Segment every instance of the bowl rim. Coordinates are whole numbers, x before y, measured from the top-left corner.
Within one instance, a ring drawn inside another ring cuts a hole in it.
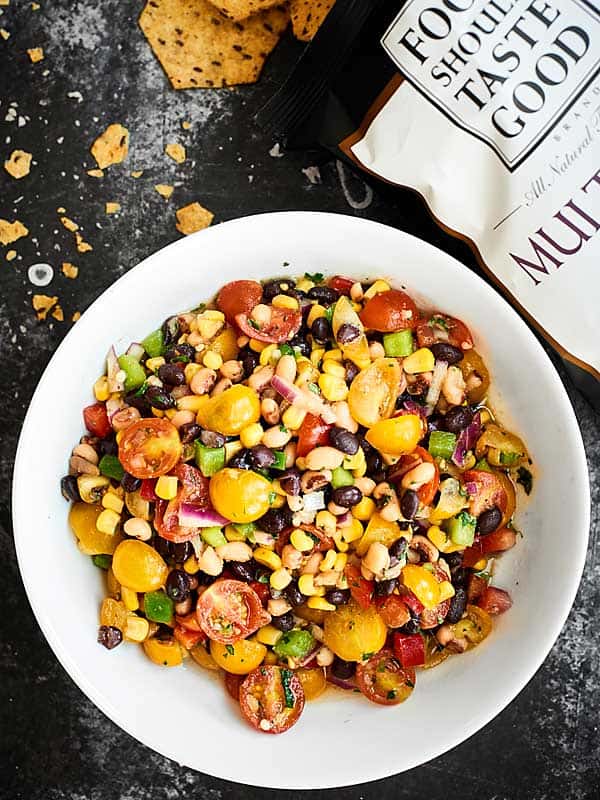
[[[529,338],[555,386],[575,455],[577,450],[577,472],[586,479],[578,486],[581,497],[582,531],[575,552],[570,552],[571,578],[569,590],[562,602],[562,609],[546,632],[544,642],[534,658],[529,658],[527,667],[505,684],[505,689],[494,708],[472,716],[468,723],[457,725],[454,734],[446,737],[442,746],[437,745],[420,757],[416,757],[406,763],[399,772],[388,764],[367,770],[359,783],[355,780],[313,783],[248,783],[231,768],[229,774],[212,772],[209,765],[202,767],[202,773],[243,785],[294,790],[341,787],[365,783],[399,774],[440,756],[467,740],[491,721],[515,699],[539,670],[561,632],[575,599],[582,576],[588,545],[590,521],[590,487],[585,450],[578,422],[563,383],[547,353],[527,325],[501,294],[484,281],[474,272],[444,250],[402,230],[371,220],[338,213],[304,211],[265,212],[233,219],[171,243],[149,255],[108,286],[81,315],[83,320],[94,309],[106,303],[115,292],[127,291],[127,284],[144,271],[155,267],[155,261],[167,252],[172,256],[191,239],[230,235],[259,220],[285,217],[299,225],[314,223],[328,225],[345,224],[358,230],[381,229],[416,241],[426,254],[428,249],[443,253],[448,262],[448,267],[468,273],[471,279],[479,281],[491,302],[501,302]],[[198,767],[181,764],[174,746],[158,745],[145,731],[141,732],[115,707],[108,702],[80,668],[58,636],[35,588],[29,578],[21,529],[21,508],[24,501],[19,488],[27,453],[25,446],[43,387],[50,378],[59,355],[78,335],[78,326],[74,325],[51,357],[38,382],[29,404],[19,437],[13,472],[12,499],[13,534],[19,569],[28,600],[37,622],[54,654],[69,676],[89,699],[115,724],[144,745],[181,765],[199,771]]]

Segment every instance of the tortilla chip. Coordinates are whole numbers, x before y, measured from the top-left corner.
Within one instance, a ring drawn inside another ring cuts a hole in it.
[[[140,17],[139,24],[150,45],[175,89],[220,87],[251,83],[257,80],[268,55],[277,43],[289,20],[288,11],[283,8],[274,8],[255,15],[242,23],[225,19],[208,0],[149,0]]]
[[[51,315],[52,317],[58,321],[64,321],[64,313],[60,305],[56,305],[54,309],[52,310]]]
[[[121,163],[126,157],[128,153],[129,131],[123,126],[117,123],[113,123],[107,127],[105,131],[95,140],[90,149],[92,155],[96,161],[100,169],[104,169],[111,165]]]
[[[40,9],[40,4],[36,2],[31,2],[31,9],[32,11],[36,11]],[[8,4],[8,0],[7,3],[5,4]]]
[[[8,251],[7,252],[5,257],[7,261],[11,261],[15,259],[17,256],[17,251],[12,249]]]
[[[9,39],[11,34],[6,29],[2,28],[0,28],[0,35],[2,39],[7,40]]]
[[[79,229],[79,225],[77,223],[65,216],[60,216],[60,220],[64,227],[71,232],[75,232]]]
[[[237,21],[245,20],[252,15],[281,4],[281,0],[210,0],[214,7],[224,16],[232,20]]]
[[[176,229],[185,235],[190,234],[208,227],[215,216],[197,202],[192,203],[176,211],[177,222]]]
[[[335,0],[291,0],[290,11],[292,20],[293,32],[296,38],[302,41],[310,41],[314,36],[334,4]]]
[[[176,143],[170,143],[166,145],[165,150],[166,155],[167,155],[177,163],[180,164],[184,162],[186,158],[186,151],[182,144]]]
[[[26,50],[32,63],[38,63],[44,59],[44,53],[43,48],[39,47],[34,48],[30,48]]]
[[[23,237],[28,235],[29,231],[20,221],[16,220],[11,223],[6,220],[0,218],[0,244],[7,245],[12,243]]]
[[[78,321],[79,320],[81,316],[81,312],[77,311],[72,315],[71,321],[74,322]]]
[[[87,170],[87,174],[93,177],[98,178],[103,178],[104,174],[103,170],[99,169],[89,169],[91,170]]]
[[[169,199],[173,193],[174,189],[175,188],[171,185],[162,184],[158,184],[154,186],[154,187],[157,192],[165,199]]]
[[[61,268],[64,275],[68,278],[73,279],[77,278],[79,269],[77,266],[69,262],[63,262]]]
[[[0,6],[8,6],[10,1],[11,0],[0,0]]]
[[[32,157],[31,153],[21,150],[14,150],[11,154],[8,160],[4,162],[4,168],[14,179],[19,179],[29,175]]]
[[[78,231],[75,234],[76,241],[76,245],[78,252],[83,253],[93,250],[93,247],[83,239],[82,235]]]
[[[120,203],[116,202],[109,202],[111,201],[105,203],[105,210],[106,214],[112,214],[120,212],[121,207]]]
[[[38,320],[42,320],[46,319],[48,312],[58,303],[58,296],[49,296],[41,294],[37,294],[32,296],[32,304],[37,316]]]

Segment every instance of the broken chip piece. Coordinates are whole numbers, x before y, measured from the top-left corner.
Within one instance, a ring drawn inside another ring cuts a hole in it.
[[[83,253],[90,251],[94,248],[83,239],[82,235],[77,231],[75,234],[76,241],[76,245],[78,252]]]
[[[27,49],[28,56],[29,56],[31,63],[38,63],[44,59],[44,53],[43,48],[39,47],[34,47],[36,48],[31,48]]]
[[[76,222],[65,216],[60,216],[60,220],[64,227],[71,232],[75,232],[79,229],[79,225]]]
[[[281,0],[211,0],[211,2],[218,11],[224,16],[232,20],[237,21],[245,20],[252,15],[281,4]]]
[[[61,268],[63,274],[68,278],[73,279],[77,278],[79,270],[77,266],[69,262],[63,262]]]
[[[129,131],[123,126],[117,123],[113,123],[107,127],[105,131],[95,140],[90,149],[91,153],[96,161],[100,169],[104,169],[111,165],[121,163],[126,157],[128,153],[129,135]]]
[[[18,220],[11,222],[0,218],[0,244],[5,245],[11,244],[21,238],[28,235],[29,231],[25,225],[24,225]]]
[[[310,41],[316,33],[334,4],[335,0],[291,0],[290,9],[293,31],[296,38],[302,41]]]
[[[177,222],[176,226],[178,231],[185,235],[193,233],[208,227],[211,223],[214,217],[212,213],[197,202],[193,202],[186,206],[181,208],[176,211]]]
[[[157,192],[165,199],[169,199],[173,193],[174,189],[173,185],[162,184],[158,184],[154,186],[154,187]]]
[[[184,162],[186,158],[186,151],[183,145],[179,143],[168,143],[165,148],[165,153],[172,159],[177,163],[180,164]]]
[[[8,160],[4,162],[4,168],[13,178],[20,179],[28,175],[30,171],[32,156],[32,154],[22,150],[13,150]]]
[[[45,320],[49,311],[58,303],[58,296],[49,296],[41,294],[35,294],[32,298],[32,305],[36,313],[38,320]]]
[[[121,208],[120,203],[111,201],[105,203],[105,210],[106,214],[114,214],[119,212]]]

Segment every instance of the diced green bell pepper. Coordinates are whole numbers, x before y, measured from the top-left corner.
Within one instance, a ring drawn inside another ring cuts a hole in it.
[[[493,471],[489,464],[485,458],[482,458],[478,461],[477,461],[473,469],[476,470],[491,472]]]
[[[227,541],[220,527],[215,526],[213,527],[202,528],[200,531],[201,538],[209,545],[216,548],[227,543]]]
[[[145,351],[149,357],[153,358],[161,356],[164,351],[164,338],[162,330],[159,328],[148,335],[141,343]]]
[[[132,356],[125,354],[118,357],[118,361],[120,368],[124,371],[126,376],[124,385],[125,391],[131,391],[141,386],[146,379],[146,374],[140,363]]]
[[[292,346],[286,343],[281,343],[278,347],[282,355],[289,355],[296,356],[296,354]]]
[[[331,484],[334,489],[346,486],[350,486],[354,484],[354,478],[351,472],[341,467],[335,467],[332,472],[332,477]]]
[[[295,629],[283,634],[283,635],[273,647],[274,652],[280,657],[284,657],[301,658],[308,654],[315,645],[315,639],[309,631],[300,629]]]
[[[383,339],[383,344],[386,356],[391,357],[405,357],[411,354],[414,350],[413,334],[409,328],[395,333],[384,334]]]
[[[255,523],[233,523],[233,526],[238,533],[243,534],[250,543],[254,543],[254,532],[257,527]]]
[[[501,451],[500,456],[500,463],[505,466],[512,466],[522,458],[522,454],[515,452],[505,452]]]
[[[334,303],[325,309],[325,317],[331,326],[333,316],[335,309],[336,303]]]
[[[457,545],[466,546],[472,546],[474,539],[477,519],[466,511],[462,511],[448,522],[448,533],[453,543]]]
[[[155,622],[168,624],[172,621],[174,608],[174,603],[163,590],[153,592],[145,593],[144,598],[144,612],[147,619]]]
[[[112,562],[112,556],[107,554],[98,554],[91,557],[95,566],[100,568],[107,571],[110,567]]]
[[[270,468],[278,470],[285,470],[285,465],[286,457],[284,451],[272,451],[275,457],[275,461],[271,464]]]
[[[428,449],[430,454],[435,458],[450,459],[455,449],[457,438],[456,434],[450,432],[440,431],[433,431],[430,435]]]
[[[101,459],[98,465],[101,474],[110,478],[121,481],[125,473],[123,468],[117,456],[105,454]]]
[[[207,447],[197,440],[195,441],[195,461],[200,470],[205,477],[211,477],[217,472],[225,466],[225,447],[215,448]]]

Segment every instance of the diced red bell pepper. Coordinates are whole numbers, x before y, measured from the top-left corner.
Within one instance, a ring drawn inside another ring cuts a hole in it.
[[[415,615],[420,615],[424,610],[424,606],[412,592],[407,592],[406,594],[402,594],[401,598],[405,604],[407,606],[412,610]]]
[[[194,646],[200,642],[204,641],[206,637],[203,632],[195,632],[181,626],[176,626],[174,629],[174,636],[177,640],[186,650],[190,650]]]
[[[296,451],[297,457],[304,457],[317,446],[329,445],[329,431],[332,425],[325,423],[319,415],[307,414],[303,421],[301,426],[298,431],[298,441]]]
[[[423,637],[419,634],[408,635],[397,632],[393,634],[393,646],[394,652],[400,663],[404,668],[418,666],[425,664],[425,647]]]
[[[145,500],[150,502],[154,502],[158,500],[158,498],[155,492],[155,487],[158,479],[142,479],[142,485],[140,489],[140,494],[141,498]]]
[[[105,405],[102,403],[96,403],[83,409],[83,416],[85,425],[87,429],[91,434],[100,438],[104,438],[112,432],[112,427],[108,418]]]
[[[348,587],[353,598],[362,608],[367,608],[371,605],[374,589],[374,581],[365,579],[361,574],[359,567],[348,563],[345,568],[345,575],[348,583]]]
[[[335,289],[339,294],[344,295],[349,295],[351,289],[353,285],[356,281],[350,278],[342,276],[335,276],[330,279],[328,283],[329,287]]]
[[[477,601],[476,605],[491,615],[498,615],[503,613],[512,607],[512,599],[507,591],[495,587],[487,586]]]
[[[487,587],[487,581],[482,577],[472,573],[469,577],[467,585],[467,597],[469,603],[476,603]]]

